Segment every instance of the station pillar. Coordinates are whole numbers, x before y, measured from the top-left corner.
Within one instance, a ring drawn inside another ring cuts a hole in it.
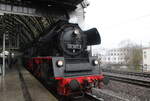
[[[4,77],[5,75],[5,32],[3,35],[3,53],[2,51],[3,55],[3,60],[2,73]]]

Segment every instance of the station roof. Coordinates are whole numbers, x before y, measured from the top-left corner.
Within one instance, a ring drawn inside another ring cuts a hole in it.
[[[51,5],[53,9],[54,8],[58,9],[59,7],[61,8],[73,10],[75,9],[77,4],[81,3],[84,0],[0,0],[0,4],[6,4],[6,6],[2,5],[0,5],[0,9],[8,9],[12,10],[9,8],[7,8],[9,4],[11,8],[12,5],[15,5],[14,9],[15,8],[18,6],[22,7],[28,7],[32,8],[41,9],[45,8],[50,12],[54,12],[52,13],[51,13],[47,16],[35,16],[19,15],[11,13],[5,13],[4,15],[0,15],[0,41],[1,39],[0,45],[2,45],[2,38],[3,33],[8,33],[11,38],[15,40],[17,33],[19,33],[19,37],[20,37],[19,41],[21,46],[25,48],[26,47],[25,45],[32,42],[40,37],[41,35],[46,34],[50,26],[60,19],[62,16],[62,19],[67,19],[67,15],[65,15],[66,12],[61,11],[57,13],[61,13],[60,15],[58,14],[55,15],[56,12],[51,9],[50,7]],[[19,12],[19,7],[17,8]]]
[[[4,3],[7,4],[5,3],[9,4],[18,5],[32,7],[41,7],[39,8],[49,6],[51,5],[54,6],[58,6],[56,7],[60,6],[68,8],[73,9],[75,8],[77,4],[81,3],[83,0],[0,0],[0,3]]]
[[[14,41],[17,39],[17,35],[19,35],[19,40],[21,48],[26,48],[28,44],[32,44],[32,42],[36,41],[39,37],[47,33],[48,33],[49,29],[49,27],[59,20],[59,19],[56,18],[58,17],[52,16],[40,17],[34,16],[18,15],[14,14],[16,15],[10,14],[7,14],[0,16],[0,42],[1,40],[0,45],[2,46],[3,35],[4,33],[8,36],[10,42],[11,40]]]

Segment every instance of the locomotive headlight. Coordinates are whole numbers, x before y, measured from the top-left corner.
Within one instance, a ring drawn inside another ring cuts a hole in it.
[[[74,34],[79,35],[77,34],[81,34],[80,33],[78,29],[75,29],[74,32]]]
[[[94,65],[98,65],[99,64],[98,60],[94,60],[93,63]]]
[[[64,63],[63,62],[62,60],[58,60],[57,62],[57,66],[60,67],[62,67]]]

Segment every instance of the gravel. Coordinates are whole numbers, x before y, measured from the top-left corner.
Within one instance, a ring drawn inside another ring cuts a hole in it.
[[[108,99],[104,101],[122,101],[126,100],[124,101],[150,101],[150,88],[147,88],[131,84],[119,82],[117,81],[110,80],[110,82],[107,86],[103,86],[105,87],[100,90],[106,93],[111,94],[115,96],[117,96],[125,100],[121,100],[120,99],[116,100],[110,100],[110,99],[108,100]],[[99,92],[100,92],[98,88],[97,90]]]

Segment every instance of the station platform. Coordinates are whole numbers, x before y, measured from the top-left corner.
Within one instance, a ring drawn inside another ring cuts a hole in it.
[[[1,74],[0,77],[0,101],[58,101],[42,84],[34,77],[25,69],[17,66],[16,66],[11,69],[8,69],[4,78]],[[19,70],[16,68],[20,68]]]

